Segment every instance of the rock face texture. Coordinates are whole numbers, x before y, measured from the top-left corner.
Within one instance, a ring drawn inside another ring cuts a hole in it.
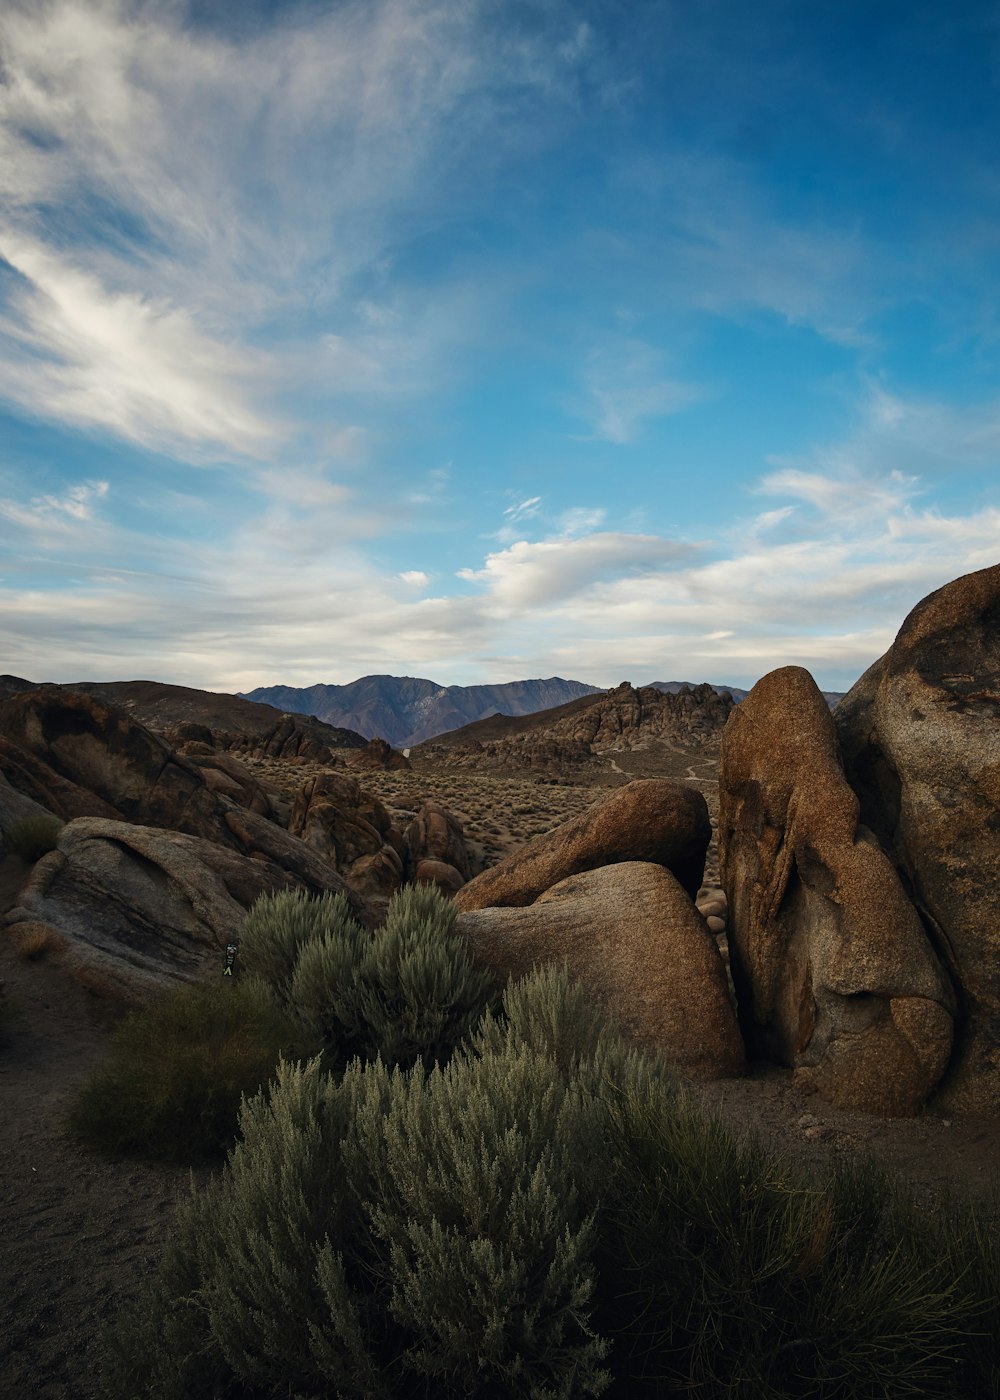
[[[460,913],[456,927],[467,939],[474,958],[501,976],[522,975],[537,964],[562,960],[598,1004],[616,1018],[634,1044],[661,1050],[680,1072],[705,1079],[742,1074],[745,1056],[718,948],[679,882],[661,865],[626,861],[570,876],[550,888],[530,907],[478,909]]]
[[[861,816],[893,858],[932,941],[959,992],[955,1055],[938,1098],[942,1106],[970,1112],[1000,1114],[1000,569],[999,565],[960,578],[925,598],[906,619],[892,647],[857,683],[837,708],[835,720],[848,777],[861,801]]]
[[[438,803],[428,799],[407,827],[404,834],[408,870],[416,881],[436,884],[452,893],[467,881],[471,873],[471,864],[462,826],[454,815]]]
[[[622,862],[651,862],[667,867],[693,899],[700,885],[711,829],[707,806],[701,794],[681,783],[658,779],[628,783],[569,822],[533,840],[465,885],[456,896],[460,910],[530,905],[547,889],[574,874]]]
[[[53,814],[45,807],[12,787],[0,769],[0,837],[12,826],[27,819],[49,817]],[[0,853],[2,853],[2,839],[0,839]]]
[[[859,823],[859,801],[843,777],[832,716],[810,674],[791,666],[765,676],[731,717],[721,747],[719,835],[720,869],[727,897],[730,962],[747,1050],[795,1066],[798,1078],[838,1105],[894,1116],[915,1113],[944,1074],[952,1047],[952,991],[893,866],[870,831]]]
[[[412,768],[409,760],[400,752],[389,745],[384,739],[376,738],[370,741],[366,747],[350,753],[347,759],[348,765],[354,768],[368,768],[386,771],[408,771]]]
[[[607,693],[584,697],[557,708],[525,717],[493,716],[421,745],[416,754],[450,767],[473,770],[527,771],[550,776],[573,775],[585,767],[608,767],[599,758],[606,754],[648,750],[659,746],[675,750],[699,748],[716,742],[735,703],[728,693],[720,695],[711,685],[682,686],[674,693],[651,687],[635,688],[627,682]]]
[[[297,886],[293,877],[271,862],[248,858],[197,837],[121,822],[84,818],[66,824],[57,848],[39,860],[19,895],[18,905],[4,919],[14,944],[39,935],[81,982],[103,995],[139,1004],[161,990],[223,967],[226,941],[238,934],[245,910],[259,895]]]
[[[388,898],[404,880],[403,842],[384,806],[371,794],[363,792],[356,780],[341,773],[321,773],[303,784],[295,798],[289,823],[289,831],[328,861],[359,891],[369,896]]]
[[[316,894],[334,886],[342,889],[361,914],[360,901],[323,858],[271,820],[219,791],[214,791],[195,762],[175,753],[166,742],[117,708],[85,694],[53,688],[14,696],[0,705],[0,766],[12,784],[62,817],[95,816],[197,835],[245,855],[275,863]]]

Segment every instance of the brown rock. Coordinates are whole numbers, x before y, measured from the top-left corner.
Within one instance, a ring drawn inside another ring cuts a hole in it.
[[[574,875],[552,886],[530,907],[481,908],[460,913],[457,924],[476,959],[502,976],[521,976],[539,963],[564,962],[597,1003],[618,1021],[634,1044],[661,1050],[680,1072],[705,1079],[742,1074],[744,1066],[743,1049],[719,951],[678,881],[658,863],[622,862]]]
[[[705,798],[691,786],[663,779],[629,782],[572,820],[530,842],[465,885],[456,898],[460,909],[471,910],[494,906],[529,906],[548,888],[576,873],[622,862],[653,862],[667,867],[692,897],[700,886],[711,830]]]
[[[27,773],[49,784],[50,801],[43,803],[60,816],[102,816],[204,837],[245,855],[279,864],[298,882],[316,893],[331,887],[331,881],[345,892],[362,914],[360,903],[322,857],[266,817],[208,786],[197,764],[173,753],[168,744],[117,708],[82,692],[56,690],[22,693],[0,704],[1,748],[17,760],[4,770],[14,785]],[[253,780],[248,777],[244,793],[253,791]]]
[[[238,935],[244,912],[259,895],[297,886],[298,881],[272,862],[248,859],[202,838],[127,823],[87,818],[68,822],[61,834],[58,849],[40,859],[5,920],[14,941],[46,934],[49,946],[83,984],[104,995],[129,1002],[142,1002],[172,985],[223,969],[225,942]],[[330,888],[341,888],[335,875]]]
[[[0,772],[12,788],[65,820],[80,816],[97,816],[120,820],[121,814],[113,805],[58,773],[29,750],[0,736]]]
[[[422,859],[417,863],[412,875],[413,883],[434,885],[443,893],[450,896],[455,894],[465,883],[464,877],[456,867],[444,861],[432,859]]]
[[[848,778],[860,797],[862,819],[874,830],[899,869],[931,941],[958,991],[956,1050],[936,1100],[951,1110],[1000,1115],[1000,564],[959,578],[926,598],[908,615],[891,649],[860,679],[834,712]]]
[[[463,829],[457,818],[439,803],[428,800],[422,806],[404,832],[408,870],[413,871],[424,861],[442,862],[456,869],[464,882],[471,874],[471,861],[465,842]]]
[[[346,762],[353,768],[373,768],[385,771],[408,771],[412,768],[409,759],[402,753],[392,747],[385,739],[376,737],[371,740],[365,748],[350,753]]]
[[[404,876],[401,837],[393,829],[389,812],[372,794],[362,790],[356,780],[342,773],[324,772],[306,781],[297,793],[289,821],[289,831],[333,864],[346,880],[365,894],[387,897],[400,887]]]
[[[893,867],[870,832],[859,824],[858,801],[843,777],[831,712],[807,670],[788,666],[764,677],[735,711],[723,736],[720,769],[719,851],[722,880],[726,891],[730,961],[748,1050],[797,1067],[798,1077],[838,1105],[889,1115],[916,1112],[943,1074],[950,1052],[953,1004],[950,988]]]

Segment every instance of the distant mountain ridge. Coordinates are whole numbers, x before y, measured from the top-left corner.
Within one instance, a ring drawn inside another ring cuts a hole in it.
[[[285,712],[310,715],[328,724],[356,731],[366,738],[382,737],[396,748],[413,747],[429,739],[497,715],[517,718],[558,707],[583,697],[609,693],[607,688],[558,677],[526,680],[492,685],[444,686],[425,678],[371,675],[343,685],[317,684],[306,688],[280,685],[258,687],[241,695],[246,699],[273,706]],[[646,687],[673,695],[696,688],[696,683],[680,681],[653,681]],[[749,691],[733,686],[711,685],[719,696],[728,694],[739,704]],[[823,692],[832,708],[840,697],[838,692]]]
[[[367,738],[381,737],[397,748],[410,747],[437,735],[496,714],[519,716],[559,706],[583,696],[602,693],[600,687],[558,677],[473,686],[444,686],[424,678],[372,675],[345,685],[318,684],[302,688],[281,685],[255,688],[242,698],[274,706],[286,712],[311,715],[331,725],[354,730]]]

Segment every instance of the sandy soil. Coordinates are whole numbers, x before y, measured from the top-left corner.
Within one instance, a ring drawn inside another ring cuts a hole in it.
[[[173,1205],[188,1189],[189,1172],[135,1163],[107,1162],[80,1146],[66,1131],[65,1116],[73,1093],[103,1052],[115,1013],[44,957],[32,962],[17,954],[0,934],[0,979],[11,1013],[0,1036],[0,1395],[48,1400],[90,1400],[94,1393],[86,1344],[101,1322],[127,1300],[147,1261],[154,1258],[169,1226]],[[1000,1121],[945,1117],[929,1112],[911,1120],[883,1120],[837,1110],[793,1087],[789,1070],[758,1066],[748,1078],[695,1086],[699,1100],[741,1128],[751,1128],[805,1169],[815,1169],[839,1154],[871,1153],[907,1182],[931,1209],[946,1195],[985,1196],[1000,1167]],[[422,795],[433,796],[454,808],[491,859],[588,805],[607,788],[516,780],[390,773],[362,779],[396,809],[413,809]],[[0,865],[0,912],[11,905],[25,870],[9,859]],[[714,813],[714,790],[705,765],[675,775],[697,779]],[[610,768],[605,782],[622,781]]]

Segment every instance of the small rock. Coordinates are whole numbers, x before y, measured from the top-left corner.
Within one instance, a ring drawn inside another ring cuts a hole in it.
[[[820,1126],[820,1120],[813,1114],[807,1112],[800,1115],[797,1121],[797,1126],[806,1130]]]
[[[823,1141],[828,1139],[831,1134],[829,1129],[821,1125],[816,1125],[805,1129],[803,1135],[807,1140],[814,1141]]]
[[[724,919],[714,914],[708,916],[706,920],[709,930],[714,934],[720,934],[726,931],[726,924]]]

